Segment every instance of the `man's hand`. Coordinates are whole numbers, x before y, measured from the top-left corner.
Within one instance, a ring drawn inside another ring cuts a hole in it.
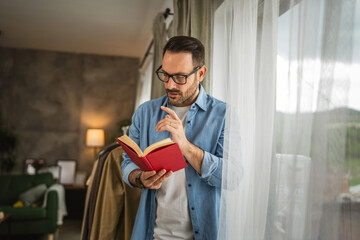
[[[170,115],[166,115],[165,118],[159,121],[156,126],[156,131],[159,132],[166,131],[170,132],[172,140],[176,143],[178,143],[180,148],[182,152],[186,152],[186,148],[189,143],[185,135],[185,132],[181,121],[173,110],[169,108],[162,106],[161,105],[161,109],[168,113]]]
[[[172,175],[172,171],[165,172],[167,170],[163,169],[157,172],[155,171],[143,171],[140,177],[140,179],[143,184],[146,188],[153,189],[159,189],[164,181],[169,177]],[[140,170],[135,170],[130,173],[129,177],[129,181],[134,185],[136,185],[135,182],[136,176],[142,171]]]
[[[181,151],[188,161],[197,172],[201,175],[201,168],[202,162],[204,155],[204,151],[198,147],[188,141],[185,134],[184,128],[181,121],[173,110],[167,107],[161,106],[161,109],[168,113],[170,115],[166,115],[165,118],[159,121],[156,126],[156,131],[159,132],[166,131],[170,132],[172,140],[176,143],[178,143]]]

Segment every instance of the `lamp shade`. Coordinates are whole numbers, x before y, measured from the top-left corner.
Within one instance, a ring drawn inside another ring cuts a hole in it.
[[[86,141],[86,145],[90,147],[99,147],[104,146],[105,137],[104,136],[104,130],[102,129],[89,129],[87,130]]]

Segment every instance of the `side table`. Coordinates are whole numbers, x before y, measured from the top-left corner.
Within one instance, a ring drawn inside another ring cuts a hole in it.
[[[65,217],[68,219],[82,219],[84,211],[86,196],[87,187],[83,186],[76,186],[68,185],[66,186],[65,187],[65,192],[66,204],[68,215]]]

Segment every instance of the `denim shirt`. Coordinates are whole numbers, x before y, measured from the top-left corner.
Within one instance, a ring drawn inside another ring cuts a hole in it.
[[[186,161],[188,165],[185,169],[186,180],[190,215],[195,239],[216,239],[218,230],[219,212],[222,175],[222,167],[223,145],[226,106],[224,102],[218,100],[207,94],[200,84],[200,91],[196,100],[190,108],[187,115],[185,131],[186,136],[189,141],[200,148],[204,151],[204,155],[201,168],[201,175]],[[137,143],[142,151],[151,144],[169,137],[171,137],[169,131],[157,132],[155,127],[160,120],[164,118],[167,113],[159,108],[162,106],[171,106],[166,95],[162,96],[164,97],[149,101],[139,106],[132,118],[132,124],[129,130],[129,137]],[[156,190],[143,189],[135,222],[132,234],[132,239],[152,239],[153,235],[156,212]],[[133,187],[128,180],[129,174],[134,170],[139,168],[130,159],[125,152],[122,166],[123,180],[128,184]]]

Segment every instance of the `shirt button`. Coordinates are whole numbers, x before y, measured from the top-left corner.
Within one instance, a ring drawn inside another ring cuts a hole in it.
[[[200,232],[196,231],[195,230],[195,234],[198,234]]]
[[[187,121],[187,123],[190,123],[190,121]]]
[[[189,184],[187,185],[190,187],[193,185]]]
[[[196,208],[192,207],[191,210],[194,210]]]

